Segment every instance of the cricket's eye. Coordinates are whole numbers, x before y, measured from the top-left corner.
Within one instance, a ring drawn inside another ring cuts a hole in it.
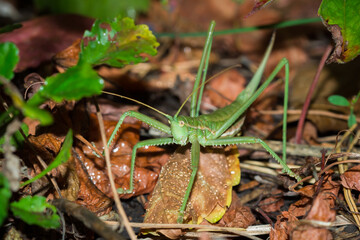
[[[179,121],[179,126],[182,127],[185,125],[184,121]]]

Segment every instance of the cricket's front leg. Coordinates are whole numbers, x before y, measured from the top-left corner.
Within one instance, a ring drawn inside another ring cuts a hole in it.
[[[173,138],[162,138],[158,139],[155,139],[145,140],[137,143],[134,147],[132,153],[130,169],[130,179],[129,188],[127,189],[122,188],[118,188],[117,191],[120,194],[128,194],[133,192],[134,188],[134,174],[136,155],[137,149],[140,148],[148,146],[153,146],[166,145],[174,143]]]
[[[126,117],[133,117],[157,129],[170,135],[171,135],[171,132],[170,127],[162,123],[143,114],[138,112],[134,111],[131,110],[124,113],[123,113],[118,122],[108,141],[107,146],[109,147],[112,142],[114,139],[119,129],[123,122]]]
[[[222,138],[213,140],[209,140],[206,142],[206,146],[224,145],[228,145],[249,144],[253,144],[257,143],[261,144],[266,151],[279,162],[279,163],[283,168],[283,172],[285,172],[290,176],[296,178],[297,182],[301,180],[301,177],[293,172],[288,166],[286,163],[286,159],[281,159],[264,141],[258,138],[252,137],[232,137],[230,138]]]
[[[193,142],[191,146],[191,156],[190,154],[191,160],[191,166],[192,172],[190,178],[189,183],[186,190],[181,207],[179,211],[179,215],[177,221],[177,223],[182,223],[183,221],[184,214],[186,207],[195,179],[198,169],[199,165],[200,151],[200,144],[196,141],[197,142]]]

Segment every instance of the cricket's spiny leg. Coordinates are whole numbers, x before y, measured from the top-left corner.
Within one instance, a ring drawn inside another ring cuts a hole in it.
[[[130,178],[129,189],[118,188],[117,191],[120,194],[128,194],[133,192],[134,188],[134,176],[135,162],[137,149],[142,147],[151,146],[155,146],[166,145],[174,143],[173,140],[173,138],[162,138],[158,139],[155,139],[145,140],[137,143],[134,147],[132,152],[131,165],[130,174]]]
[[[222,138],[213,140],[209,140],[206,142],[206,146],[223,146],[227,145],[248,144],[253,144],[257,143],[261,144],[266,151],[269,152],[271,156],[275,158],[283,168],[283,171],[287,173],[290,176],[296,178],[297,182],[301,180],[301,177],[296,174],[287,166],[286,161],[281,159],[264,141],[258,138],[252,137],[232,137],[230,138]]]
[[[186,190],[181,207],[179,211],[179,215],[177,221],[177,223],[182,223],[183,221],[184,214],[187,204],[192,188],[195,178],[197,174],[199,164],[200,152],[200,144],[196,141],[192,143],[191,148],[190,156],[191,158],[191,166],[192,172],[190,178],[189,183]]]
[[[126,117],[133,117],[157,129],[170,135],[171,135],[171,132],[170,127],[160,122],[145,115],[135,111],[128,111],[123,114],[122,115],[119,120],[107,143],[108,146],[108,148],[114,139],[121,125]]]

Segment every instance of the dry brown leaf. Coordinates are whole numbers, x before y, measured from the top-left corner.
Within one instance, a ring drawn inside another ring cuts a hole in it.
[[[209,98],[210,104],[218,108],[224,107],[234,101],[238,95],[245,87],[246,83],[246,79],[235,69],[231,69],[223,73],[219,76],[211,80],[212,81],[208,84],[204,93],[204,98]]]
[[[318,194],[314,197],[318,187],[319,181],[313,185],[309,185],[304,187],[297,191],[299,193],[304,196],[300,200],[290,206],[289,210],[292,214],[296,216],[300,216],[308,213],[306,219],[316,220],[323,221],[334,221],[335,219],[336,212],[334,208],[335,206],[335,199],[338,194],[340,185],[331,178],[332,171],[328,171],[324,176],[321,187]]]
[[[77,39],[68,47],[60,52],[57,53],[53,58],[54,61],[58,68],[59,72],[64,72],[65,70],[66,69],[76,65],[78,61],[80,52],[80,49],[81,39]]]
[[[229,170],[234,167],[229,167],[225,151],[219,148],[207,148],[202,150],[200,157],[199,168],[197,175],[184,216],[184,222],[191,223],[199,223],[206,219],[211,222],[216,222],[222,217],[231,202],[232,188],[232,175]],[[189,151],[185,146],[178,149],[163,168],[160,175],[158,183],[155,188],[148,206],[144,222],[150,223],[176,223],[185,192],[187,187],[191,172]],[[174,232],[161,231],[164,235],[174,234]]]
[[[357,165],[347,170],[345,173],[340,176],[341,178],[341,184],[346,188],[352,189],[355,190],[360,191],[360,165]]]
[[[279,189],[277,189],[270,194],[273,195],[263,200],[259,203],[259,206],[263,211],[268,212],[275,212],[280,210],[280,209],[284,204],[283,192]]]
[[[334,198],[337,196],[328,192],[322,191],[317,196],[312,203],[312,207],[311,207],[310,211],[306,217],[306,219],[329,222],[335,221],[336,215],[335,203],[336,199]]]
[[[121,188],[128,189],[130,180],[130,163],[133,146],[139,141],[139,134],[141,122],[137,121],[135,124],[123,123],[110,147],[110,153],[112,170],[116,187]],[[124,198],[129,198],[133,196],[151,192],[155,186],[161,167],[168,159],[168,155],[164,149],[156,147],[150,147],[146,149],[139,149],[135,163],[134,180],[134,193],[121,195]],[[92,181],[103,193],[112,198],[113,196],[107,174],[105,160],[96,156],[88,145],[82,145],[80,149],[84,154],[82,160]],[[92,142],[98,149],[103,150],[103,146],[100,138],[97,120],[91,114],[88,141]],[[107,138],[108,140],[117,122],[113,121],[104,121]]]
[[[283,214],[277,216],[277,220],[274,226],[274,228],[271,228],[270,235],[270,239],[273,240],[285,240],[289,239],[289,235],[296,226],[298,222],[298,219],[293,215],[289,212],[285,211],[281,213]]]
[[[256,220],[249,207],[243,206],[239,198],[236,194],[237,193],[233,192],[231,205],[217,225],[221,226],[239,228],[246,228],[254,224]]]
[[[290,212],[295,216],[298,217],[303,216],[310,210],[311,206],[312,199],[308,197],[304,196],[301,199],[290,205],[290,206],[288,210]]]
[[[308,226],[304,225],[306,226],[301,226],[295,230],[293,232],[291,235],[291,239],[294,240],[310,240],[308,239],[315,240],[329,240],[333,239],[333,238],[329,230],[328,229],[318,228],[310,226]]]

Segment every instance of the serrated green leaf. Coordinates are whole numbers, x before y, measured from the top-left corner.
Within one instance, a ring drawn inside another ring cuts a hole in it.
[[[318,13],[322,19],[324,24],[328,27],[329,31],[332,33],[336,46],[332,56],[329,58],[330,62],[335,61],[339,63],[344,63],[350,61],[360,54],[360,6],[359,1],[353,0],[323,0],[320,6]]]
[[[59,216],[55,213],[57,213],[56,207],[46,202],[46,198],[41,196],[28,196],[23,198],[16,202],[12,202],[10,205],[11,210],[15,216],[21,219],[28,224],[32,225],[36,225],[40,226],[44,228],[58,228],[60,225]],[[48,209],[52,211],[49,213],[44,211]]]
[[[19,131],[16,131],[12,137],[11,136],[10,143],[11,145],[17,148],[22,145],[22,144],[24,141],[24,139],[22,135]],[[3,134],[0,138],[0,153],[2,153],[4,152],[2,146],[4,144],[5,140],[5,136]],[[29,127],[24,123],[21,124],[21,128],[27,137],[27,134],[28,136]]]
[[[21,188],[22,187],[31,183],[39,179],[44,176],[53,169],[64,163],[70,158],[71,154],[71,149],[73,141],[72,130],[70,129],[67,134],[64,141],[62,146],[58,154],[54,160],[54,161],[50,163],[46,169],[45,169],[39,174],[33,178],[21,184]]]
[[[354,113],[352,112],[351,112],[348,119],[348,127],[351,128],[355,123],[356,125],[356,117]]]
[[[122,18],[118,17],[114,19],[102,21],[98,20],[94,22],[91,31],[86,31],[84,35],[89,40],[86,46],[82,45],[82,50],[80,56],[79,62],[85,62],[96,65],[106,64],[113,67],[122,67],[128,64],[135,64],[147,60],[141,54],[155,55],[157,52],[157,48],[159,44],[147,25],[135,25],[133,20],[129,18]],[[104,24],[108,25],[110,29],[104,27]]]
[[[12,79],[14,75],[13,70],[14,72],[15,67],[19,60],[19,51],[15,44],[10,42],[6,42],[4,43],[0,43],[0,75],[1,75],[7,79],[10,80]]]
[[[41,102],[41,98],[47,99],[51,99],[57,102],[60,102],[64,100],[78,100],[84,97],[88,97],[100,94],[103,87],[103,79],[99,77],[89,64],[80,64],[68,69],[66,72],[49,77],[46,79],[45,84],[33,97],[35,99],[40,99],[39,101],[30,99],[28,103],[34,106]]]
[[[350,106],[350,102],[344,97],[339,95],[333,95],[329,97],[328,100],[331,104],[339,106],[343,106],[347,107]]]
[[[8,214],[8,212],[9,200],[11,196],[11,192],[10,190],[8,181],[6,177],[1,173],[0,174],[0,225],[1,227]]]

